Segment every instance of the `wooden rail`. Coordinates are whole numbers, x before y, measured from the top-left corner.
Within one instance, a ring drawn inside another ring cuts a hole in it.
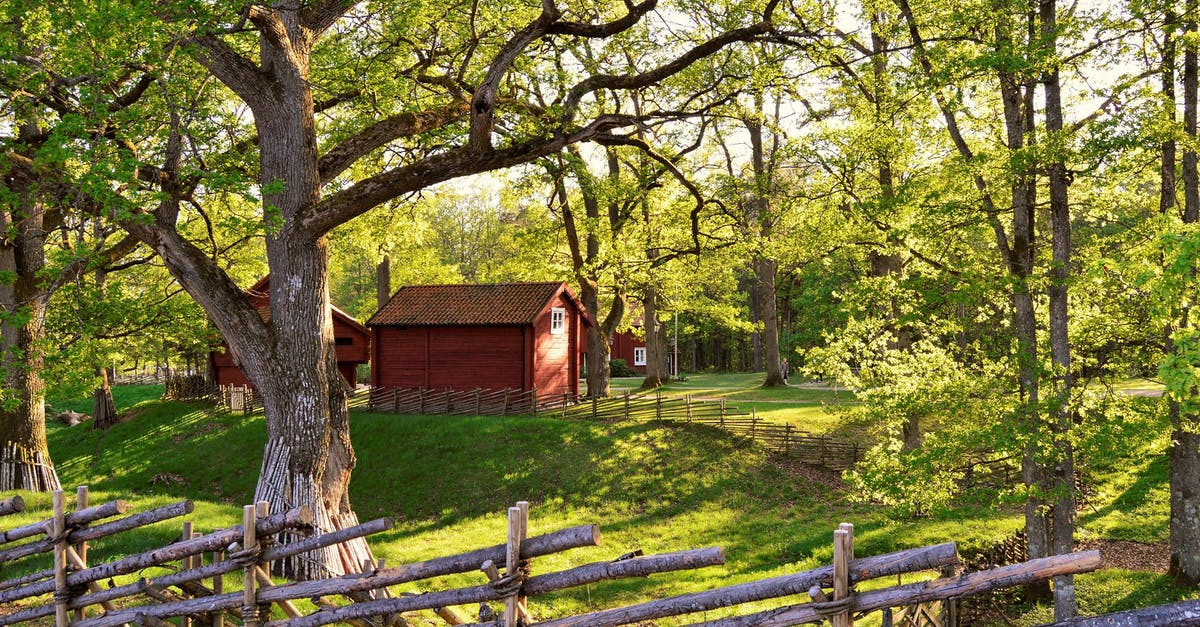
[[[752,625],[794,625],[824,618],[852,627],[855,614],[974,593],[1098,567],[1100,557],[1094,552],[1053,557],[966,575],[855,593],[852,586],[861,581],[927,570],[940,570],[959,562],[955,546],[950,543],[855,559],[852,527],[844,523],[835,533],[835,564],[816,569],[568,617],[537,620],[532,601],[541,595],[601,581],[723,565],[725,552],[718,547],[646,556],[627,556],[530,576],[531,559],[599,543],[599,528],[587,525],[526,538],[528,503],[509,508],[508,542],[482,549],[394,567],[374,566],[367,572],[323,580],[277,584],[268,574],[272,561],[390,529],[392,520],[380,519],[333,533],[315,534],[292,544],[274,544],[269,538],[284,531],[292,536],[311,526],[312,517],[304,508],[270,516],[263,504],[245,506],[243,525],[203,534],[193,533],[189,522],[177,542],[148,551],[88,567],[76,546],[106,525],[111,533],[143,529],[145,521],[191,509],[189,503],[124,516],[124,507],[108,504],[67,513],[63,493],[56,494],[54,515],[44,521],[5,532],[9,544],[29,539],[39,550],[24,549],[32,560],[49,541],[55,567],[0,584],[0,595],[6,601],[25,601],[28,607],[0,616],[0,626],[53,617],[57,627],[114,627],[127,624],[157,625],[176,617],[184,624],[228,624],[229,617],[246,625],[273,627],[310,627],[343,622],[397,625],[399,613],[433,609],[452,625],[470,621],[452,607],[502,601],[510,610],[497,620],[483,616],[477,626],[592,627],[614,626],[805,594],[811,601],[730,618],[694,623],[708,627],[748,627]],[[480,584],[440,590],[435,583],[422,585],[431,591],[419,595],[395,594],[392,586],[479,570]],[[174,572],[117,583],[112,579],[169,566]],[[242,570],[242,590],[223,591],[224,576]],[[305,615],[293,601],[314,598],[318,609]],[[283,617],[269,621],[271,605],[278,606]],[[349,600],[348,606],[333,602],[333,596]],[[28,534],[37,527],[43,537]],[[89,525],[110,517],[110,523]]]

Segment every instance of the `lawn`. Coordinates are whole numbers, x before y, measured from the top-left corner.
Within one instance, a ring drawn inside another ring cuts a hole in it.
[[[1018,511],[963,505],[934,518],[896,519],[884,508],[857,501],[840,487],[821,483],[777,464],[758,447],[708,428],[636,423],[597,423],[541,417],[462,417],[353,414],[352,433],[360,463],[351,483],[352,500],[361,519],[394,516],[396,528],[371,538],[375,553],[392,565],[503,543],[506,508],[519,499],[532,502],[531,534],[587,523],[600,524],[603,546],[537,560],[538,572],[613,558],[636,549],[656,553],[719,545],[726,549],[726,566],[603,584],[533,600],[535,612],[542,617],[571,614],[792,572],[830,562],[830,532],[841,520],[855,523],[857,554],[867,555],[955,540],[963,553],[977,550],[1013,533],[1022,524]],[[240,505],[251,500],[265,435],[261,415],[232,415],[189,404],[147,400],[153,389],[117,388],[117,404],[129,419],[103,433],[81,427],[50,426],[51,449],[65,486],[90,485],[95,502],[125,497],[138,511],[187,497],[196,501],[196,528],[206,530],[237,523]],[[1165,535],[1163,433],[1150,423],[1131,431],[1130,454],[1092,461],[1088,475],[1097,487],[1080,513],[1081,537],[1161,541]],[[1109,569],[1079,578],[1081,608],[1091,613],[1168,601],[1194,594],[1175,588],[1157,574]],[[806,422],[825,432],[848,433],[832,411],[806,397],[793,404],[765,398],[749,405],[766,417]],[[179,523],[171,521],[147,533],[96,546],[94,556],[137,552],[177,536]],[[751,376],[700,378],[671,385],[670,393],[733,387],[731,381],[754,381]],[[1013,624],[1028,625],[1046,619],[1044,607],[1010,615]],[[25,494],[33,510],[46,511],[48,496]],[[47,567],[30,561],[7,573]],[[479,584],[479,575],[463,575],[453,581]],[[12,526],[34,519],[28,515],[3,521]]]

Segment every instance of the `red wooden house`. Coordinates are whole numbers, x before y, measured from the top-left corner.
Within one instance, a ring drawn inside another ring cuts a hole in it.
[[[623,359],[628,367],[644,375],[646,371],[646,344],[643,336],[637,335],[631,330],[627,330],[614,333],[610,345],[610,359]]]
[[[372,334],[372,386],[459,390],[488,389],[535,390],[539,393],[579,395],[580,358],[586,346],[585,325],[592,324],[583,306],[565,283],[511,283],[479,285],[428,285],[403,287],[366,323]]]
[[[331,305],[333,322],[333,331],[335,340],[339,372],[353,386],[356,382],[356,371],[358,366],[370,360],[370,332],[352,317],[337,307]],[[209,359],[211,372],[216,383],[223,386],[229,385],[244,386],[249,385],[249,381],[238,365],[227,344],[223,343],[222,347],[210,353]],[[270,283],[268,275],[260,280],[246,292],[252,304],[258,311],[264,320],[269,320]]]

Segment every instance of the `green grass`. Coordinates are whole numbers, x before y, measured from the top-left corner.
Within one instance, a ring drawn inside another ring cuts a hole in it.
[[[655,553],[718,545],[726,548],[726,566],[597,585],[534,600],[535,612],[544,617],[576,613],[782,574],[829,563],[831,531],[841,521],[855,522],[857,554],[867,555],[955,540],[963,553],[985,547],[1017,530],[1022,522],[1017,511],[963,506],[937,518],[895,519],[883,508],[854,501],[849,495],[787,472],[755,446],[704,427],[557,420],[552,417],[436,417],[353,414],[352,431],[359,462],[351,483],[352,501],[361,519],[394,516],[396,528],[372,538],[374,551],[393,565],[503,543],[506,508],[518,500],[532,501],[531,534],[587,523],[601,525],[603,546],[537,559],[536,570],[543,573],[589,562],[609,560],[634,549]],[[238,523],[240,505],[251,500],[265,437],[263,418],[208,411],[198,405],[151,400],[153,389],[116,388],[117,404],[130,418],[103,433],[80,427],[51,426],[49,443],[64,486],[90,485],[93,503],[124,497],[139,511],[187,497],[196,503],[196,529],[205,531]],[[1128,426],[1121,455],[1089,459],[1088,476],[1096,489],[1080,515],[1081,538],[1161,540],[1165,534],[1163,426],[1151,420]],[[1179,590],[1155,574],[1108,570],[1079,578],[1080,602],[1085,611],[1100,612],[1185,598],[1195,592]],[[793,403],[767,399],[742,403],[767,419],[785,421],[811,431],[854,437],[865,431],[825,405],[804,398]],[[109,557],[141,551],[166,542],[179,533],[178,520],[96,545],[92,555]],[[669,391],[718,389],[755,381],[753,375],[698,375]],[[4,528],[46,516],[49,496],[25,494],[33,514],[4,519]],[[411,591],[480,582],[477,573],[435,583],[412,584]],[[1018,625],[1043,621],[1045,609],[1034,608],[1012,618]],[[48,567],[44,559],[19,564],[5,575]]]

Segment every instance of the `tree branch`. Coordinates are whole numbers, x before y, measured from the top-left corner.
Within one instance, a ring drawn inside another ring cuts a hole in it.
[[[559,134],[534,139],[502,149],[480,153],[467,145],[427,157],[417,162],[395,168],[365,179],[301,211],[295,220],[296,228],[313,237],[318,236],[382,203],[440,182],[469,175],[511,167],[553,154],[571,144],[589,140],[611,129],[633,125],[633,121],[628,116],[606,115],[598,118],[589,125],[570,134]]]
[[[471,121],[468,145],[472,150],[483,151],[491,149],[491,133],[494,126],[495,107],[499,83],[525,48],[531,43],[544,35],[560,14],[552,0],[542,0],[543,10],[540,16],[511,38],[497,54],[490,65],[484,79],[475,92],[471,105]]]
[[[559,34],[590,38],[604,38],[620,33],[636,24],[643,16],[653,10],[657,4],[657,0],[647,0],[641,4],[637,5],[632,4],[629,0],[625,0],[625,5],[629,12],[624,17],[604,24],[588,24],[572,22],[557,22],[548,29],[547,34]]]
[[[323,0],[314,3],[303,11],[301,19],[303,24],[312,31],[314,39],[318,38],[350,9],[358,2],[351,0]]]
[[[324,155],[319,162],[320,183],[326,184],[363,156],[395,139],[413,136],[445,125],[459,119],[468,114],[469,110],[466,102],[456,102],[446,106],[421,112],[405,112],[380,121],[363,129],[353,136],[343,141]]]
[[[200,35],[189,39],[194,46],[193,55],[195,59],[250,106],[252,110],[260,110],[269,103],[267,90],[262,89],[263,75],[255,64],[239,54],[220,39],[212,35]]]

